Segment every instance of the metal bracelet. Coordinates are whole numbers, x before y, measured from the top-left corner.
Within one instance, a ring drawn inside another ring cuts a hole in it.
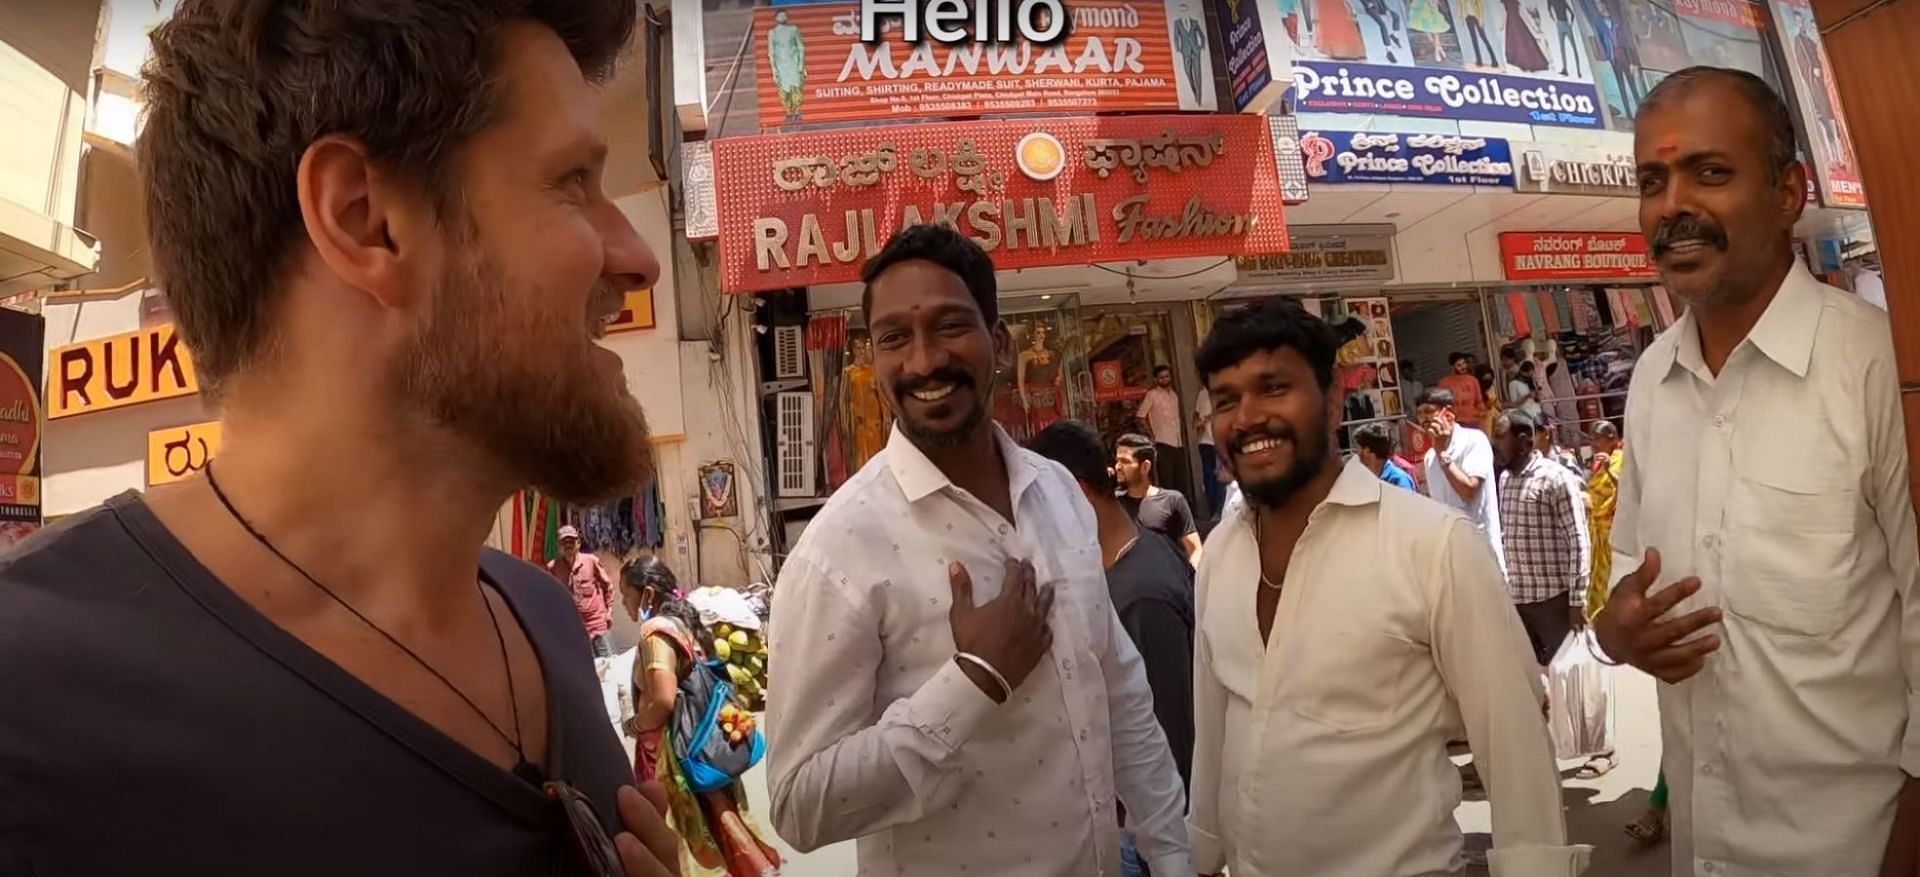
[[[1002,690],[1002,701],[1010,700],[1013,691],[1012,687],[1001,673],[982,657],[966,652],[956,652],[955,656],[958,660],[975,665],[987,673]]]

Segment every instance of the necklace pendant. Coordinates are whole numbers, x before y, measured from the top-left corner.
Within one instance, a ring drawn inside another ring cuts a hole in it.
[[[522,757],[512,769],[513,775],[535,787],[543,786],[546,781],[546,776],[541,768]]]

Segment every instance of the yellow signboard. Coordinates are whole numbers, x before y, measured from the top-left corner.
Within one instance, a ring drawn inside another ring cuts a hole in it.
[[[191,356],[170,323],[54,349],[49,355],[47,418],[55,419],[194,394],[199,388]]]
[[[609,334],[620,332],[655,328],[655,316],[653,304],[653,289],[649,289],[626,293],[623,309],[608,326],[606,330]]]
[[[205,468],[207,464],[220,449],[222,436],[221,424],[217,420],[183,426],[149,431],[147,461],[147,483],[149,487],[181,480]]]

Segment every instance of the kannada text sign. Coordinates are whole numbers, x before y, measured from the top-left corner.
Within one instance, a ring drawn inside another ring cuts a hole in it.
[[[1506,232],[1499,237],[1504,273],[1508,280],[1527,282],[1544,282],[1582,280],[1650,279],[1658,276],[1650,262],[1644,238],[1640,234],[1612,232]]]
[[[1269,129],[1259,115],[1087,117],[934,124],[720,140],[714,144],[723,288],[734,293],[857,280],[860,265],[902,227],[925,222],[945,223],[978,240],[1001,269],[1125,260],[1260,254],[1285,251],[1287,236]]]

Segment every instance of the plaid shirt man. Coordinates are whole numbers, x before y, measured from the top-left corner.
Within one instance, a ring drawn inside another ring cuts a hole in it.
[[[1533,450],[1524,469],[1501,472],[1498,499],[1509,596],[1518,604],[1538,603],[1568,592],[1573,609],[1584,608],[1590,572],[1590,543],[1585,521],[1585,500],[1582,487],[1565,468]]]

